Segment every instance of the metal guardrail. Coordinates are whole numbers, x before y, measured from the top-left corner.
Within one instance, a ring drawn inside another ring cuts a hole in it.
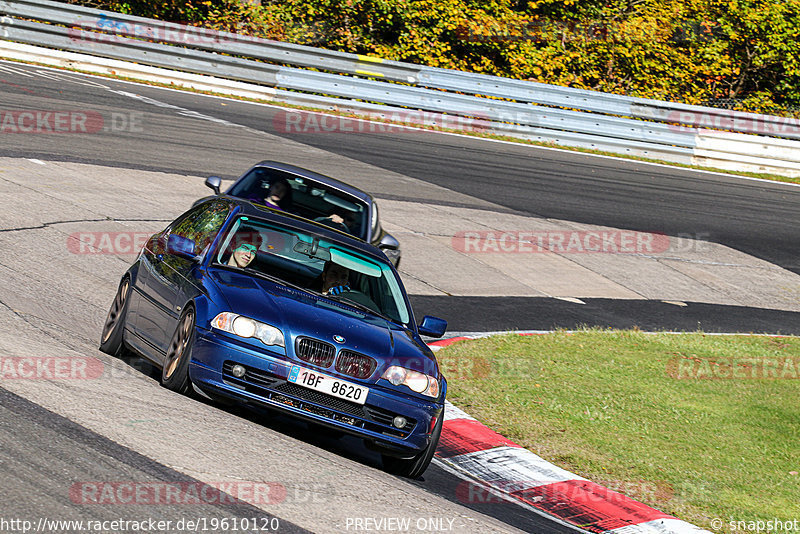
[[[91,42],[93,34],[100,42],[103,35],[116,35],[135,38],[151,39],[185,47],[247,57],[265,61],[295,65],[351,74],[372,76],[394,81],[412,83],[416,81],[421,67],[367,56],[346,53],[258,38],[239,34],[183,25],[46,0],[16,0],[12,1],[0,1],[0,13],[16,17],[26,18],[73,27],[72,36],[76,38],[84,37]]]
[[[0,14],[13,15],[0,18],[0,37],[7,40],[125,61],[134,69],[136,63],[215,77],[271,87],[263,91],[272,98],[285,102],[360,113],[413,115],[413,110],[424,110],[435,115],[421,122],[447,122],[450,117],[465,117],[482,131],[521,138],[688,163],[713,159],[735,167],[740,161],[748,170],[777,169],[796,174],[795,157],[754,158],[746,153],[736,157],[731,148],[707,150],[697,144],[709,142],[693,124],[725,130],[741,131],[800,139],[800,126],[790,119],[642,99],[409,64],[238,35],[43,0],[0,0]],[[280,65],[289,64],[346,74],[336,74]],[[746,136],[762,140],[766,150],[770,147],[766,137]],[[785,141],[793,155],[795,141]],[[258,85],[252,85],[248,91],[258,91]]]
[[[250,38],[220,32],[202,33],[192,48],[151,42],[142,38],[152,36],[177,44],[186,44],[188,32],[197,30],[189,27],[99,11],[72,5],[41,1],[37,4],[25,0],[18,2],[0,1],[0,11],[26,17],[44,19],[64,25],[49,24],[5,17],[0,23],[3,38],[14,41],[92,54],[111,58],[278,87],[322,95],[329,95],[457,115],[492,123],[486,130],[500,130],[512,135],[518,133],[541,140],[558,142],[570,133],[571,137],[582,134],[591,136],[583,145],[618,151],[618,140],[611,148],[601,141],[606,138],[642,143],[662,152],[694,146],[694,132],[681,130],[668,125],[596,114],[551,108],[504,100],[489,99],[412,86],[283,66],[226,55],[235,51],[265,58],[269,53],[249,51],[256,48],[272,49],[274,42],[259,40],[234,46],[221,39],[242,40]],[[94,32],[82,33],[86,27],[115,30],[115,35]],[[360,71],[361,64],[352,63],[350,70]],[[218,52],[198,49],[195,44]],[[314,58],[306,56],[304,61],[313,62]]]
[[[0,13],[70,26],[89,35],[95,30],[128,37],[155,37],[160,41],[191,48],[252,58],[260,60],[320,69],[333,72],[374,77],[436,89],[515,100],[519,102],[586,111],[653,121],[794,139],[800,139],[800,121],[780,117],[618,95],[472,73],[423,66],[269,40],[171,23],[45,0],[0,1]]]
[[[269,61],[322,69],[335,72],[368,76],[475,95],[484,95],[554,107],[560,107],[647,120],[771,135],[800,140],[800,126],[785,118],[623,96],[498,77],[422,66],[262,39],[230,33],[197,28],[44,0],[0,1],[0,13],[71,26],[87,36],[109,34],[132,37],[155,37],[160,41],[202,50],[219,52],[223,43],[225,53]],[[109,33],[96,34],[95,29]]]
[[[650,121],[665,122],[694,127],[736,131],[740,133],[753,133],[800,140],[800,120],[782,117],[647,99],[558,86],[486,75],[436,68],[424,67],[420,70],[418,85],[446,90],[504,98],[550,106],[561,107],[634,118]]]
[[[72,51],[88,53],[100,56],[209,75],[220,76],[273,86],[277,83],[277,73],[281,67],[271,64],[203,51],[149,42],[136,39],[121,38],[111,42],[94,42],[77,40],[70,28],[25,20],[0,18],[0,37],[13,41]]]
[[[579,112],[548,108],[513,102],[482,99],[471,96],[400,85],[389,86],[381,82],[304,70],[283,68],[277,73],[278,85],[282,87],[379,102],[416,109],[423,109],[495,122],[500,122],[581,133],[594,134],[601,132],[604,136],[663,145],[690,147],[694,145],[694,131],[681,132],[668,125]]]

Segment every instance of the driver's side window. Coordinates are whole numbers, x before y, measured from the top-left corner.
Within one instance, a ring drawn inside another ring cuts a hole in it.
[[[204,254],[218,233],[227,218],[230,211],[230,205],[224,202],[214,201],[208,204],[203,204],[188,213],[171,228],[171,233],[195,241],[195,249],[198,254]]]

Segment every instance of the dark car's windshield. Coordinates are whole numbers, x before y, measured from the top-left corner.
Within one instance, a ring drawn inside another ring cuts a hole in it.
[[[387,262],[368,257],[341,244],[329,242],[316,236],[269,222],[247,217],[239,217],[222,240],[215,260],[219,263],[232,267],[264,274],[363,310],[372,312],[408,326],[411,318],[405,300],[401,283]]]
[[[280,209],[327,225],[349,233],[362,239],[366,239],[368,228],[368,210],[366,204],[359,199],[313,180],[309,178],[272,168],[256,167],[234,185],[226,194],[263,204],[270,195],[271,187],[273,192],[277,189],[276,184],[283,182],[287,187],[276,202]]]

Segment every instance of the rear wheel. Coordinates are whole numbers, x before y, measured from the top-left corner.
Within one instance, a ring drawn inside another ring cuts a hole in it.
[[[408,459],[398,458],[386,455],[382,455],[382,460],[384,468],[387,472],[397,475],[415,479],[421,476],[425,471],[429,465],[435,452],[442,430],[444,418],[444,410],[442,410],[433,432],[428,446],[413,457]]]
[[[188,369],[195,332],[195,310],[189,306],[185,310],[171,339],[162,370],[161,385],[167,388],[182,394],[186,394],[192,389],[188,373]]]
[[[125,319],[127,314],[129,297],[131,292],[130,279],[126,277],[121,281],[116,295],[107,315],[104,325],[101,337],[101,342],[99,348],[101,351],[113,356],[120,356],[124,351],[124,342],[123,338],[125,323]]]

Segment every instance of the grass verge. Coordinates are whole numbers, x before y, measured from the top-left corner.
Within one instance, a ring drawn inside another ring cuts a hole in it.
[[[507,335],[454,343],[436,353],[449,384],[448,398],[488,426],[553,463],[677,517],[707,528],[732,531],[728,521],[800,520],[800,403],[800,337],[716,336],[694,333],[680,334],[587,330],[573,333],[558,332],[537,336]]]

